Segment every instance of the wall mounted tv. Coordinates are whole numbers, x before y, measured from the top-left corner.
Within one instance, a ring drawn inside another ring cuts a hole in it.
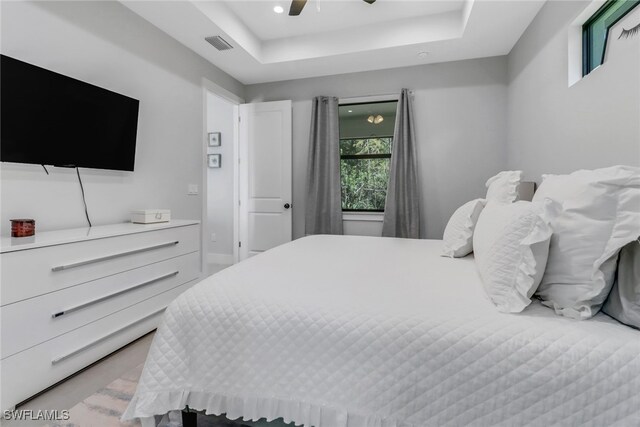
[[[139,101],[134,99],[6,56],[1,54],[0,74],[0,161],[61,166],[133,171],[134,165]]]

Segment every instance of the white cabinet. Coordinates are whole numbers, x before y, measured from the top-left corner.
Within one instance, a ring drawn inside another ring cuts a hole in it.
[[[2,239],[0,250],[1,273],[0,290],[0,337],[1,409],[10,408],[154,329],[165,307],[177,296],[196,282],[201,277],[200,234],[198,221],[173,221],[169,223],[144,225],[126,224],[39,233],[36,238]]]

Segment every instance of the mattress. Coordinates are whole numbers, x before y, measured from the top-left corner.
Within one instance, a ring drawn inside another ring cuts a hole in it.
[[[306,426],[329,427],[500,426],[594,425],[640,425],[640,333],[601,314],[586,322],[563,318],[536,302],[519,314],[499,314],[484,294],[472,256],[461,259],[439,257],[442,241],[340,236],[314,236],[300,239],[249,259],[212,276],[185,292],[168,307],[155,337],[136,392],[123,418],[142,417],[144,425],[153,425],[151,416],[186,407],[248,420],[283,418]]]

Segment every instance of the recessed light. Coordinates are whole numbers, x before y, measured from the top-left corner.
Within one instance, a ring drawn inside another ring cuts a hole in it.
[[[278,14],[282,14],[284,11],[283,7],[279,5],[278,5],[273,8],[273,11]]]
[[[422,51],[418,53],[418,57],[422,58],[426,58],[429,54],[430,53],[426,51]]]
[[[347,111],[350,113],[352,113],[354,111],[350,109],[350,110]]]

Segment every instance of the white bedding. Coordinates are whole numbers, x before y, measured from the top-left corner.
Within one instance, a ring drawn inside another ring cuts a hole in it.
[[[124,417],[148,417],[186,406],[248,419],[284,417],[285,421],[322,427],[582,425],[640,426],[640,333],[601,314],[586,322],[563,318],[536,302],[519,314],[500,314],[484,295],[472,257],[453,259],[439,256],[442,241],[375,238],[348,236],[315,236],[294,241],[233,266],[197,284],[170,305],[157,332],[136,393]]]

